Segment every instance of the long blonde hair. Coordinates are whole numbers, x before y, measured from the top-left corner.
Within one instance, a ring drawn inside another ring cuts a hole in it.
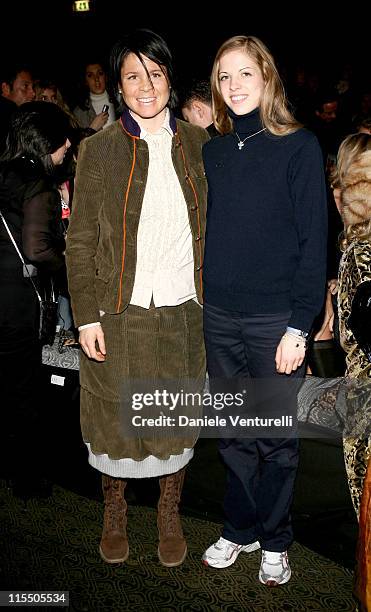
[[[233,50],[241,50],[247,53],[257,64],[262,74],[265,84],[260,105],[260,113],[262,124],[273,134],[279,136],[286,135],[297,130],[302,126],[295,119],[289,110],[284,88],[272,55],[262,41],[252,36],[236,36],[229,39],[221,45],[216,55],[213,66],[211,78],[211,83],[213,102],[212,107],[214,124],[217,130],[223,135],[233,131],[232,122],[227,112],[227,107],[220,92],[219,79],[219,67],[221,57],[226,53]]]
[[[341,207],[341,213],[344,224],[344,230],[340,238],[341,249],[345,250],[349,244],[355,240],[371,240],[371,135],[362,133],[349,135],[341,144],[338,152],[337,165],[333,178],[333,186],[340,189]]]

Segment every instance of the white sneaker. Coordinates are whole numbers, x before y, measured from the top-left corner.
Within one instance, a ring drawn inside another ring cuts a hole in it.
[[[207,566],[218,568],[226,568],[233,564],[236,560],[240,552],[245,552],[247,553],[252,552],[260,548],[260,544],[257,541],[248,545],[243,545],[237,544],[220,537],[219,540],[207,549],[202,558],[202,562]]]
[[[287,550],[281,553],[262,550],[262,557],[259,575],[260,582],[268,586],[273,587],[287,583],[291,577],[291,569],[288,560]]]

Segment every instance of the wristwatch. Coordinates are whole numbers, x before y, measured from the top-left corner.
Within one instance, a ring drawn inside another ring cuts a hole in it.
[[[289,326],[286,328],[286,332],[290,334],[297,335],[297,336],[306,340],[308,337],[309,333],[296,328],[290,327]]]

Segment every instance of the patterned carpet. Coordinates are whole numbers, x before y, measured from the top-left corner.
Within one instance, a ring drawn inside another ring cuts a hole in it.
[[[268,589],[256,581],[260,559],[259,552],[240,555],[235,565],[225,570],[215,571],[200,564],[200,557],[205,547],[218,537],[220,528],[218,524],[192,518],[184,518],[183,523],[190,550],[186,561],[180,568],[166,569],[157,560],[157,535],[155,510],[134,505],[129,508],[129,527],[130,557],[124,565],[110,566],[102,561],[97,552],[101,529],[102,504],[55,486],[53,498],[28,501],[27,508],[8,491],[4,481],[0,481],[0,590],[64,590],[70,592],[70,610],[96,612],[153,612],[203,611],[210,612],[231,611],[272,612],[288,611],[297,612],[346,612],[356,610],[351,594],[352,574],[348,570],[296,543],[289,549],[294,578],[286,586],[275,589]]]

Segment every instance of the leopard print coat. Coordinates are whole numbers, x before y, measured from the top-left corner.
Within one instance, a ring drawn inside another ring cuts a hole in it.
[[[340,265],[339,274],[338,304],[340,335],[341,343],[346,353],[347,375],[351,381],[357,378],[357,383],[350,384],[347,394],[347,401],[349,420],[352,424],[351,433],[344,436],[344,454],[348,480],[354,507],[358,516],[362,492],[363,484],[371,451],[371,438],[369,434],[371,419],[371,364],[364,353],[358,345],[352,332],[348,326],[348,321],[351,311],[353,299],[357,288],[360,283],[371,280],[371,243],[367,241],[353,241],[343,254]],[[360,431],[367,432],[365,436],[359,437],[354,435],[355,423]]]

